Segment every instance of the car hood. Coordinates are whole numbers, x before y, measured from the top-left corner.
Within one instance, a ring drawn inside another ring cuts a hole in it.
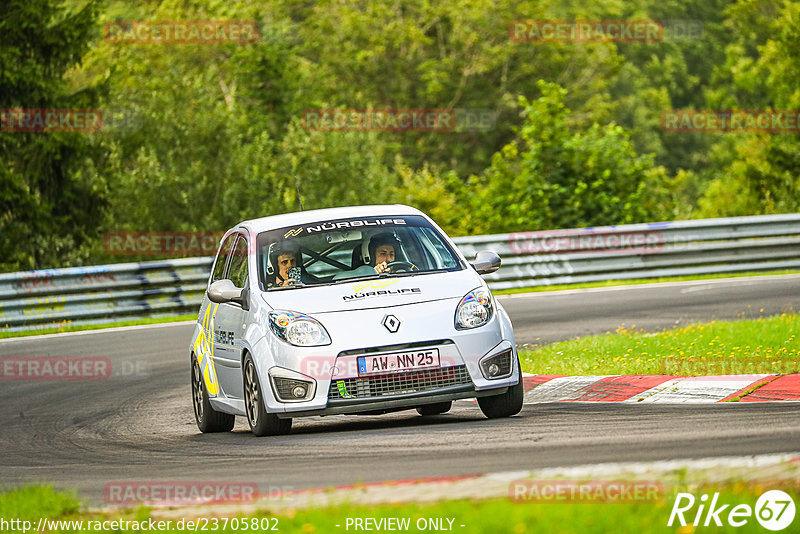
[[[332,285],[284,290],[275,290],[261,293],[263,299],[272,308],[299,312],[308,314],[381,308],[401,305],[421,303],[445,299],[462,298],[468,292],[484,284],[479,276],[473,269],[465,269],[461,271],[424,274],[348,282],[342,282]]]

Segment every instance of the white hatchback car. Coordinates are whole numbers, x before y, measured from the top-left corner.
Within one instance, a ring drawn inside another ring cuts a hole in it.
[[[470,264],[443,231],[423,213],[405,205],[336,208],[279,215],[243,222],[225,233],[213,266],[191,343],[191,379],[196,423],[202,432],[231,431],[236,415],[245,416],[254,435],[288,434],[293,417],[336,414],[377,414],[414,408],[423,416],[447,412],[455,399],[476,398],[485,416],[492,418],[512,416],[522,409],[523,387],[511,322],[480,275],[498,270],[501,258],[491,252],[480,252]]]

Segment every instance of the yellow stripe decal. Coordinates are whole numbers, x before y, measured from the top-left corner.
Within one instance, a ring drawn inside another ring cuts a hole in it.
[[[396,278],[391,280],[385,281],[369,281],[359,284],[352,290],[356,293],[364,289],[380,289],[382,288],[400,281],[401,280]]]
[[[216,304],[212,314],[211,309],[211,305],[208,306],[202,323],[202,328],[195,343],[195,352],[204,380],[209,397],[216,397],[219,393],[219,388],[217,378],[215,373],[213,360],[214,348],[213,334],[214,328],[214,318],[219,304]]]

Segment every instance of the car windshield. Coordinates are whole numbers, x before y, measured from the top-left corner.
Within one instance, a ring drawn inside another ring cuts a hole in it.
[[[257,240],[257,258],[261,285],[266,291],[336,283],[340,281],[458,270],[464,268],[456,254],[435,228],[422,216],[391,216],[387,217],[365,217],[322,221],[260,233]]]

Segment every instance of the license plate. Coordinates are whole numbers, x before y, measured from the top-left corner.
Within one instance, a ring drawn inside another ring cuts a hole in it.
[[[362,356],[358,357],[358,368],[359,376],[367,375],[393,373],[420,369],[439,368],[440,364],[439,352],[438,349],[423,349],[411,351],[371,356]]]

